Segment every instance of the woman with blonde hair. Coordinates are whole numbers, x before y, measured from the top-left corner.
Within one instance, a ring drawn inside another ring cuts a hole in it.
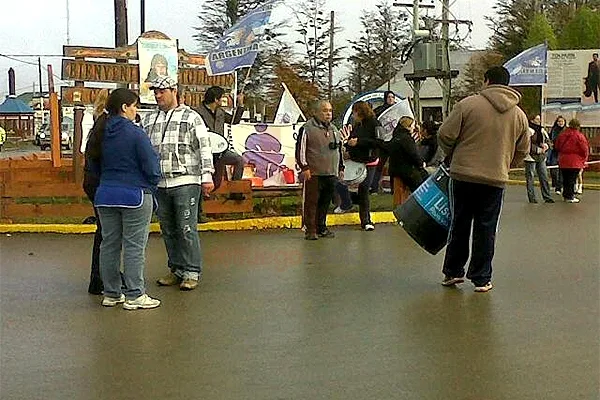
[[[394,130],[392,138],[389,142],[380,141],[379,145],[385,149],[389,154],[389,175],[394,181],[394,207],[405,201],[408,196],[407,187],[410,192],[415,191],[429,176],[424,167],[424,163],[418,151],[417,146],[413,138],[414,124],[414,119],[408,116],[400,117],[399,122]]]
[[[100,275],[99,259],[100,253],[100,247],[102,240],[102,228],[99,216],[96,208],[94,206],[96,229],[94,237],[92,254],[90,280],[88,288],[88,293],[98,295],[102,294],[103,290],[103,284]],[[93,205],[95,195],[100,181],[99,177],[95,172],[91,170],[89,156],[86,152],[85,157],[85,162],[83,186],[84,192]],[[94,103],[93,118],[95,124],[101,115],[105,115],[106,111],[105,109],[109,93],[108,89],[103,89],[99,91]],[[83,140],[82,147],[84,154],[86,147],[88,139],[89,141],[90,132],[87,132],[87,136]]]

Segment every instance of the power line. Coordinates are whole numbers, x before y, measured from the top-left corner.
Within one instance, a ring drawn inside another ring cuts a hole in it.
[[[37,67],[38,65],[37,63],[33,63],[31,62],[20,60],[11,56],[5,55],[4,54],[0,54],[0,57],[4,57],[17,62],[21,62],[20,63],[32,65]]]
[[[64,55],[60,54],[7,54],[3,56],[18,57],[64,57]]]

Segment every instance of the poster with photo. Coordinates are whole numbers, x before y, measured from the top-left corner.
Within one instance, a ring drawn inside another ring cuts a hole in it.
[[[149,88],[152,81],[158,77],[169,76],[176,81],[178,80],[178,57],[177,40],[139,38],[138,43],[139,75],[140,80],[139,85],[141,103],[148,104],[156,104],[153,92]]]
[[[546,95],[548,102],[569,103],[577,102],[586,105],[594,104],[599,102],[600,90],[600,61],[598,58],[599,49],[586,49],[584,50],[564,50],[548,51],[548,77]]]

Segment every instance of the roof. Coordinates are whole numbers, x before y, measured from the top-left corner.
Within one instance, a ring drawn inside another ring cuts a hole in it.
[[[450,69],[459,71],[459,76],[453,80],[453,87],[460,85],[461,77],[471,57],[482,50],[457,50],[449,52]],[[413,73],[412,59],[407,62],[392,81],[390,87],[392,91],[406,97],[412,97],[413,93],[412,89],[405,80],[404,75]],[[420,99],[435,98],[442,98],[442,90],[435,78],[429,78],[421,84],[420,95]],[[387,83],[381,86],[380,90],[387,90]]]
[[[28,104],[32,104],[33,99],[36,98],[36,99],[40,97],[39,95],[39,91],[35,92],[34,92],[28,91],[30,92],[24,92],[17,96],[16,98],[23,101],[24,103]],[[44,98],[48,98],[49,96],[47,91],[45,91],[41,94]]]
[[[7,97],[5,101],[0,105],[0,114],[34,114],[34,110],[22,101],[16,98],[12,97]]]

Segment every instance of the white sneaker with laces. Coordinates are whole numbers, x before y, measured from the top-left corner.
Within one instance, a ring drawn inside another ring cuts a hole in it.
[[[346,212],[346,211],[342,209],[342,208],[338,206],[339,207],[337,207],[333,210],[334,214],[342,214]]]
[[[125,302],[125,298],[124,294],[121,294],[119,298],[116,298],[105,296],[104,297],[101,304],[106,307],[113,307],[117,305],[117,304],[121,304]]]
[[[367,231],[374,231],[375,227],[373,224],[366,224],[364,228],[366,232]]]
[[[566,199],[565,201],[568,203],[578,203],[581,201],[577,198],[572,198],[574,199]]]
[[[161,304],[160,300],[152,298],[146,294],[144,294],[133,300],[126,300],[123,305],[123,308],[127,310],[148,309],[156,308]]]
[[[481,293],[490,291],[493,287],[492,283],[490,282],[489,282],[482,286],[476,286],[474,290],[475,292],[479,292]]]

